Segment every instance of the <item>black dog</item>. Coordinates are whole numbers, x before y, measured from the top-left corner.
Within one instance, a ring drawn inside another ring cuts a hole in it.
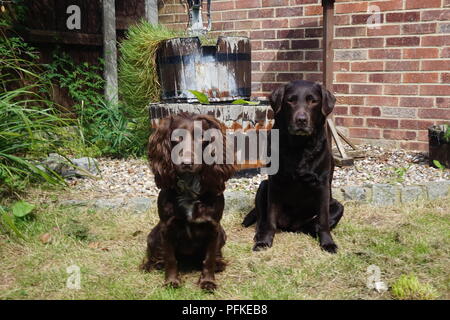
[[[256,222],[255,244],[253,250],[257,251],[272,246],[274,235],[277,229],[294,232],[303,232],[319,237],[320,245],[324,250],[333,253],[337,252],[337,247],[331,236],[330,230],[336,226],[343,214],[343,206],[331,196],[331,185],[334,168],[334,162],[331,152],[331,139],[327,129],[326,118],[333,110],[336,99],[329,91],[319,84],[308,81],[294,81],[275,90],[271,95],[270,100],[271,106],[275,113],[275,122],[274,129],[278,129],[280,138],[279,147],[280,163],[278,172],[261,183],[256,196],[255,207],[244,219],[243,224],[246,228]]]

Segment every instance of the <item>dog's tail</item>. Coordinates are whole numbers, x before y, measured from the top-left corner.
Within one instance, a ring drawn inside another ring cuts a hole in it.
[[[256,208],[253,208],[245,217],[242,223],[242,224],[244,227],[248,227],[252,225],[257,222],[257,217]]]

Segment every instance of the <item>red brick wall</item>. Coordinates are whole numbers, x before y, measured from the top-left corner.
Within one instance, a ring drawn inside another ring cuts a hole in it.
[[[427,127],[434,123],[450,122],[450,0],[408,0],[354,1],[336,0],[335,57],[335,93],[338,98],[338,104],[335,110],[335,122],[356,142],[370,141],[408,149],[427,150]],[[253,95],[262,97],[281,84],[294,79],[322,80],[322,9],[320,0],[212,0],[213,31],[222,34],[242,34],[252,38],[253,80]],[[180,0],[164,0],[165,5],[160,9],[160,22],[174,28],[186,28],[187,15]],[[377,5],[381,11],[379,16],[381,24],[379,29],[368,28],[368,5]]]

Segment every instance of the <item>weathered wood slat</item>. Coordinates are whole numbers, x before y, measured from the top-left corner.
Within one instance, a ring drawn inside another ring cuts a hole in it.
[[[24,22],[25,27],[32,29],[52,30],[56,30],[56,15],[55,4],[59,0],[26,0],[27,10],[27,17]]]
[[[224,123],[227,128],[235,130],[244,129],[242,130],[261,129],[272,129],[274,122],[274,115],[272,109],[267,105],[243,105],[221,104],[208,105],[184,103],[151,103],[148,108],[151,124],[154,129],[159,125],[159,120],[170,115],[177,114],[183,112],[188,112],[198,114],[208,114],[213,116],[223,123]]]
[[[116,28],[115,0],[103,0],[103,24],[104,56],[105,63],[104,66],[104,76],[106,81],[105,94],[106,99],[114,103],[118,103],[118,81],[117,58]]]
[[[41,30],[28,30],[22,33],[23,37],[28,41],[34,43],[64,44],[84,45],[93,46],[103,46],[103,39],[101,34],[90,34],[74,32],[64,32]]]

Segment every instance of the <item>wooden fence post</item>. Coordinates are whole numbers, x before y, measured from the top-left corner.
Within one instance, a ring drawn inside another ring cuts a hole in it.
[[[149,22],[152,24],[158,24],[158,3],[157,5],[158,0],[145,0],[145,16],[148,22]]]
[[[322,0],[323,12],[323,26],[324,30],[323,45],[324,69],[324,78],[323,80],[324,84],[329,91],[333,92],[333,76],[334,74],[333,69],[334,53],[333,49],[334,31],[334,4],[335,0]]]
[[[105,92],[105,99],[113,103],[118,103],[118,75],[117,68],[116,23],[115,4],[115,0],[103,0],[103,31],[104,53],[104,59],[105,63],[104,68],[104,77],[106,81]]]

